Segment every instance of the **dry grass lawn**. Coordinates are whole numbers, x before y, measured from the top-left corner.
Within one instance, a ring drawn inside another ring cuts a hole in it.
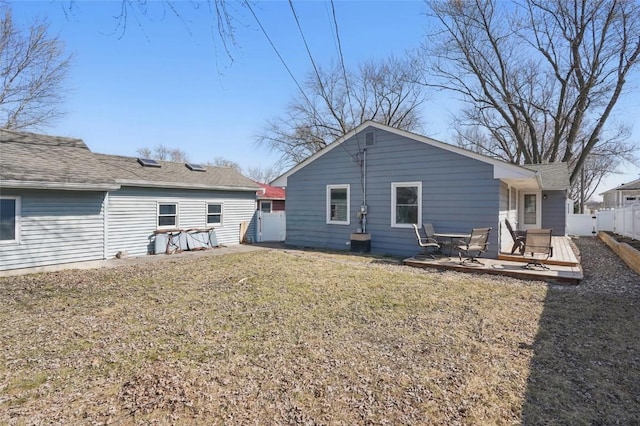
[[[547,402],[544,385],[531,382],[532,376],[546,382],[544,367],[558,362],[553,353],[544,359],[540,376],[531,373],[536,347],[544,348],[539,328],[550,286],[540,283],[456,273],[415,270],[367,257],[296,251],[266,251],[85,271],[71,271],[0,279],[1,360],[0,365],[0,424],[148,424],[511,424],[523,422],[523,416],[544,423]],[[632,384],[618,395],[622,423],[638,414],[639,395],[629,411],[628,400],[639,387]],[[638,342],[627,342],[636,353],[623,368],[638,369]],[[574,290],[558,288],[561,295]]]

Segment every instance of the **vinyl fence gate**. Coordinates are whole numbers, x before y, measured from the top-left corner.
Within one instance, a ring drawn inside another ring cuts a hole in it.
[[[267,213],[257,210],[256,242],[280,242],[285,241],[286,233],[286,211],[278,211]]]

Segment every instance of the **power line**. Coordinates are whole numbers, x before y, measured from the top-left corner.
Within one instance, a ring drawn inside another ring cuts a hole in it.
[[[320,115],[315,106],[308,97],[288,66],[264,27],[250,4],[249,0],[245,0],[243,3],[250,11],[258,25],[274,51],[300,91],[302,95],[307,102],[312,111],[314,116],[320,120]],[[294,14],[295,19],[304,42],[306,48],[321,86],[321,90],[325,93],[319,75],[318,71],[303,33],[296,13],[290,0],[290,5]],[[348,155],[354,159],[357,158],[342,144],[339,145],[346,151]],[[326,99],[326,95],[322,97]],[[353,117],[353,112],[351,112],[351,113]],[[358,141],[358,147],[360,145]]]
[[[257,23],[268,41],[283,65],[297,86],[303,96],[312,108],[317,115],[317,113],[313,104],[304,91],[299,83],[286,63],[284,59],[269,36],[259,19],[255,13],[248,0],[245,0],[244,4],[245,4],[252,14]]]
[[[355,118],[353,107],[350,94],[351,89],[350,89],[345,66],[344,59],[339,32],[334,2],[335,1],[331,0],[332,15],[335,28],[335,33],[337,41],[339,57],[344,79],[348,102],[352,119],[356,119]],[[358,148],[358,152],[360,152],[360,143],[359,138],[356,132],[356,140]],[[360,124],[362,123],[357,123],[356,126]]]
[[[327,101],[327,96],[325,88],[317,67],[307,42],[300,24],[298,16],[293,5],[292,0],[289,0],[289,4],[295,20],[302,39],[313,68],[323,97]]]
[[[342,122],[340,124],[343,134],[345,134],[352,129],[347,129],[348,123],[345,123],[343,119],[339,119],[337,115],[334,112],[334,107],[331,103],[319,72],[318,68],[314,59],[301,26],[299,18],[293,4],[293,0],[289,0],[289,4],[303,42],[316,76],[319,87],[320,87],[321,95],[331,113],[337,120]],[[344,144],[340,144],[340,145],[352,159],[357,160],[357,156],[353,155]],[[314,108],[314,113],[320,119],[316,110]],[[351,114],[353,118],[353,110],[351,107]]]

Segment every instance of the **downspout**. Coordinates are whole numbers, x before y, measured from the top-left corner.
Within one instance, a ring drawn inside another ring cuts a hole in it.
[[[108,217],[109,215],[109,192],[107,191],[104,198],[103,205],[103,258],[106,260],[108,257],[109,235]]]
[[[363,204],[361,209],[361,213],[363,213],[362,218],[362,232],[366,234],[366,226],[367,218],[366,220],[367,211],[366,196],[367,184],[366,180],[367,176],[367,166],[366,147],[363,150]]]

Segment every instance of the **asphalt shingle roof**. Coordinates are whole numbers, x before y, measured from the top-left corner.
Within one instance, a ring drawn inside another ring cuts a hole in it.
[[[623,184],[618,187],[614,189],[616,190],[640,190],[640,179],[638,179],[631,182],[624,184]]]
[[[77,139],[44,136],[31,133],[10,131],[2,129],[0,133],[0,181],[38,182],[53,184],[75,184],[89,186],[99,184],[115,184],[115,180],[107,170],[81,140]]]
[[[100,154],[94,154],[119,184],[134,184],[142,186],[145,182],[151,186],[185,187],[202,188],[208,187],[215,188],[242,188],[256,190],[260,188],[258,184],[229,167],[204,166],[205,172],[191,170],[183,163],[164,161],[157,161],[162,167],[144,167],[138,163],[136,158],[130,157]]]
[[[555,162],[557,163],[533,164],[529,164],[522,166],[524,167],[538,172],[541,177],[542,189],[555,190],[562,190],[570,188],[570,179],[568,165],[566,162]]]
[[[88,187],[107,184],[115,186],[122,185],[203,189],[222,189],[255,190],[260,188],[256,183],[230,168],[224,167],[205,166],[206,172],[190,171],[184,163],[160,161],[161,167],[142,167],[134,157],[129,157],[92,153],[82,140],[0,129],[0,181],[39,182],[45,184],[74,184]]]

